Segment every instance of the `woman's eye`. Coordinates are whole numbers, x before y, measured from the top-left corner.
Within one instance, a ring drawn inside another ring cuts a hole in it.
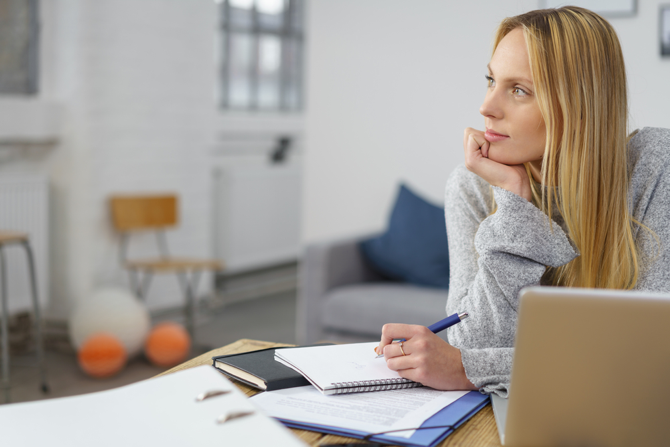
[[[518,87],[516,87],[513,89],[513,93],[518,96],[526,96],[528,93],[522,89]]]
[[[494,81],[492,77],[487,75],[485,75],[485,79],[487,80],[487,86],[490,87],[494,86]]]

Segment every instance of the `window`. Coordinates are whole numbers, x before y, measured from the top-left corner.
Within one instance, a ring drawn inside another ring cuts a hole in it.
[[[1,0],[0,5],[0,94],[17,94],[28,95],[38,93],[38,0]]]
[[[221,45],[220,88],[220,107],[230,110],[299,111],[302,107],[302,68],[304,35],[303,30],[304,0],[217,0],[220,9]]]

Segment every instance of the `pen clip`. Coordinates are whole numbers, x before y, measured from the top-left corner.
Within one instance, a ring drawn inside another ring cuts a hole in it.
[[[199,394],[196,398],[196,402],[200,402],[212,397],[223,395],[227,394],[231,392],[231,390],[213,390]]]
[[[218,417],[216,421],[218,424],[222,424],[232,420],[252,415],[254,414],[254,410],[241,410],[239,411],[233,411],[223,414]]]

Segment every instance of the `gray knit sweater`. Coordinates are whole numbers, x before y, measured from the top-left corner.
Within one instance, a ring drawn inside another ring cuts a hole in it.
[[[539,285],[546,266],[558,267],[579,256],[568,237],[561,216],[554,216],[553,233],[545,214],[527,200],[504,189],[493,187],[463,166],[459,166],[448,179],[445,195],[445,208],[449,245],[450,267],[450,285],[446,314],[465,311],[470,313],[468,320],[449,329],[448,338],[453,345],[461,349],[463,365],[468,379],[484,392],[507,396],[510,378],[517,320],[519,291],[526,286]],[[670,176],[670,129],[643,128],[629,142],[629,205],[635,218],[651,229],[660,239],[660,256],[655,239],[644,230],[635,232],[636,243],[639,248],[641,269],[636,289],[665,292],[670,292]],[[496,214],[490,215],[492,190],[498,207]]]

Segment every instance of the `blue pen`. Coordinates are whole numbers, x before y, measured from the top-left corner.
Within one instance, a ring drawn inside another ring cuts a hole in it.
[[[462,312],[460,313],[456,313],[449,316],[427,327],[434,333],[438,333],[460,322],[470,315],[466,312]],[[403,338],[404,339],[394,339],[393,342],[404,342],[407,340]],[[384,356],[383,354],[379,354],[376,358],[380,358]]]

